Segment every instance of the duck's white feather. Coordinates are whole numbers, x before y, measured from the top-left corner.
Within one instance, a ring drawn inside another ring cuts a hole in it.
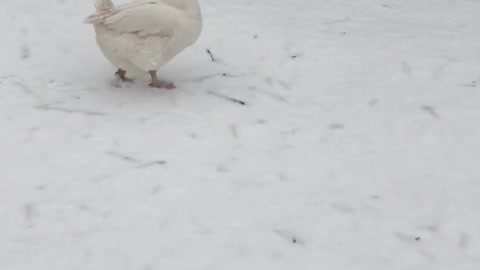
[[[106,57],[114,66],[130,71],[142,71],[146,72],[159,69],[179,53],[196,41],[202,29],[202,22],[197,0],[175,0],[139,1],[118,7],[110,6],[110,0],[96,0],[97,13],[87,18],[86,22],[94,24],[97,36],[97,43]],[[168,3],[173,1],[174,4]]]
[[[113,2],[110,0],[95,0],[95,6],[98,12],[100,10],[105,10],[113,8]]]

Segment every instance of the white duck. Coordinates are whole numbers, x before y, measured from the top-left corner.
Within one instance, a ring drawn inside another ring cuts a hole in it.
[[[126,76],[126,71],[147,72],[151,75],[150,87],[165,88],[176,88],[172,83],[162,82],[157,77],[157,70],[166,64],[186,48],[193,44],[198,38],[202,29],[202,21],[200,8],[197,0],[143,0],[115,7],[111,0],[95,0],[96,13],[87,18],[86,22],[94,25],[96,33],[96,40],[105,57],[119,70],[114,74],[123,81],[130,81]]]

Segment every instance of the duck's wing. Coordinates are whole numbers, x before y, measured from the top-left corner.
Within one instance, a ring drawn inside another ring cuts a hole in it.
[[[112,31],[120,33],[134,33],[139,36],[157,35],[166,36],[170,36],[181,19],[181,18],[185,16],[181,11],[171,6],[163,4],[159,4],[154,1],[149,2],[143,2],[133,5],[121,6],[113,10],[109,14],[105,14],[92,23],[101,25]]]

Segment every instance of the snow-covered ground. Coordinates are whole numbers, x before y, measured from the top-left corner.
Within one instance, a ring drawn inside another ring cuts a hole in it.
[[[94,10],[90,0],[25,1],[4,0],[0,1],[0,270],[240,270],[253,269],[352,270],[417,269],[480,270],[480,25],[479,0],[201,0],[206,27],[200,40],[160,72],[162,78],[176,82],[178,89],[171,91],[146,88],[148,77],[138,77],[134,85],[122,88],[112,87],[113,69],[96,48],[92,26],[81,23]],[[210,49],[217,61],[213,63],[205,49]]]

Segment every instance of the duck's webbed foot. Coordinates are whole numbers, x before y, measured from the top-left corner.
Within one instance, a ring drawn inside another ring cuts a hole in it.
[[[129,78],[126,77],[126,71],[121,69],[120,67],[117,72],[115,74],[116,77],[120,80],[124,82],[133,82],[133,80]]]
[[[157,78],[157,72],[155,71],[150,71],[149,73],[151,77],[151,82],[149,85],[150,87],[155,88],[160,88],[171,89],[175,89],[176,87],[173,83],[169,82],[165,82],[161,81]]]

